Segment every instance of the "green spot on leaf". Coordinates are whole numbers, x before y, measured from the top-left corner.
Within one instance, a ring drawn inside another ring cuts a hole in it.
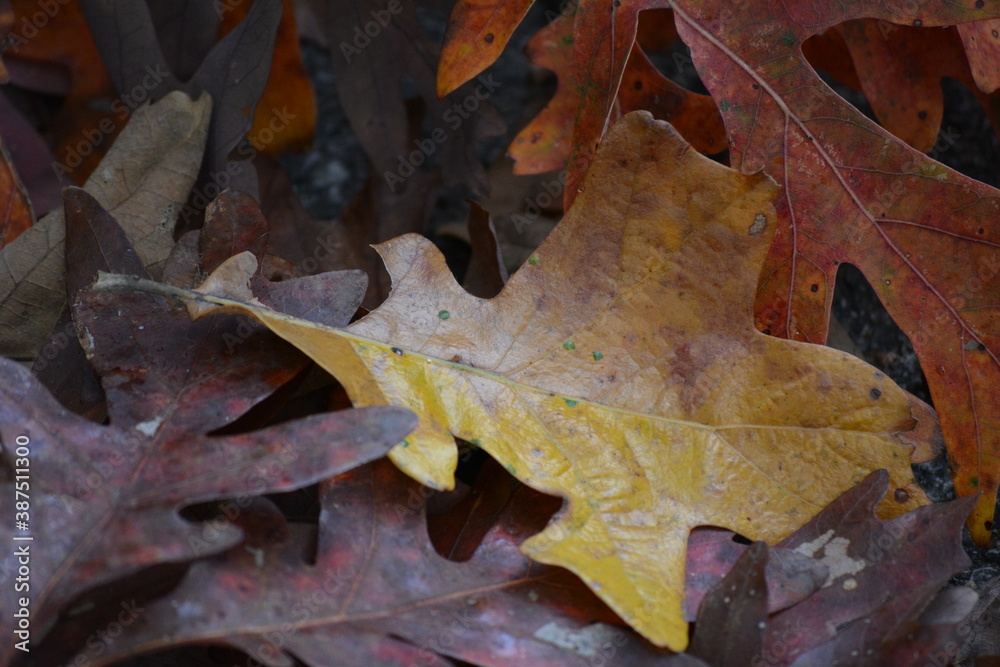
[[[727,112],[731,107],[727,100],[721,100],[719,106],[720,111],[725,112]]]
[[[409,444],[407,440],[403,440],[400,444],[401,447],[406,448],[410,445]]]
[[[473,439],[469,440],[470,444],[471,444],[478,447],[482,444],[480,439],[476,438],[471,438]]]
[[[789,30],[784,34],[782,38],[782,42],[787,46],[791,46],[796,43],[796,39],[795,35],[793,31]]]
[[[974,488],[978,488],[979,482],[979,478],[977,477],[973,477],[969,479],[969,481],[970,485]]]
[[[563,345],[564,349],[572,351],[573,350],[575,350],[575,343],[571,340],[567,340],[567,341],[563,343]]]
[[[446,310],[442,310],[438,312],[438,317],[442,320],[446,320],[450,318],[450,313]]]
[[[575,407],[580,403],[576,400],[566,398],[568,399],[564,399],[567,406],[571,407]]]
[[[602,352],[598,351],[593,351],[592,354],[595,361],[598,361],[604,358],[604,354]]]
[[[528,263],[533,266],[538,264],[539,260],[539,258],[537,254],[531,254],[528,259]]]
[[[505,469],[512,475],[516,475],[516,470],[513,465],[507,464],[506,466],[505,464]]]

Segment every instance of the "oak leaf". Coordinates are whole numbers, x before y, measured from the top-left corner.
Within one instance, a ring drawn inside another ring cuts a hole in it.
[[[931,27],[996,16],[997,8],[975,9],[946,4],[929,11],[915,5],[888,6],[877,2],[855,4],[843,12],[839,5],[796,2],[763,13],[755,4],[719,6],[684,1],[673,3],[679,33],[688,45],[706,86],[717,101],[730,135],[731,165],[745,172],[766,171],[783,187],[776,202],[779,224],[760,282],[756,308],[759,327],[775,335],[820,343],[826,341],[835,275],[841,262],[853,264],[863,272],[896,323],[911,341],[924,370],[953,466],[956,491],[962,496],[984,491],[969,524],[978,543],[989,540],[1000,472],[1000,409],[993,389],[1000,384],[1000,314],[998,303],[1000,192],[953,171],[909,147],[865,117],[827,87],[804,59],[800,45],[809,37],[848,20],[866,18]],[[770,44],[766,52],[759,47],[764,38]]]
[[[590,88],[577,84],[581,56],[576,45],[574,13],[559,16],[535,36],[526,48],[527,54],[535,64],[553,71],[558,75],[558,87],[552,100],[515,138],[507,151],[516,161],[515,174],[530,174],[562,169],[570,160],[565,203],[571,203],[595,148],[607,126],[613,125],[622,115],[634,110],[649,110],[657,118],[669,121],[697,151],[718,154],[726,149],[727,140],[721,117],[711,97],[688,91],[664,76],[653,66],[637,42],[630,51],[619,82],[611,94],[613,101],[603,113],[596,113],[592,107]]]
[[[529,487],[568,499],[567,507],[543,533],[522,545],[531,558],[572,569],[625,620],[654,643],[680,650],[687,644],[687,626],[682,617],[685,543],[690,529],[704,524],[728,527],[757,540],[780,540],[873,469],[886,468],[901,493],[883,503],[882,511],[890,517],[927,502],[908,469],[911,448],[900,440],[915,425],[907,395],[878,371],[845,353],[759,334],[752,326],[753,287],[774,226],[774,183],[763,175],[743,176],[695,153],[671,127],[639,112],[625,117],[606,138],[575,206],[498,296],[488,301],[471,296],[457,285],[439,253],[423,238],[409,235],[379,246],[395,284],[387,302],[344,330],[323,327],[244,302],[183,291],[201,307],[213,303],[251,315],[313,358],[344,385],[355,405],[392,404],[412,406],[421,424],[389,457],[413,478],[440,490],[452,486],[456,456],[454,435],[479,445]],[[247,281],[230,260],[213,275],[236,290]],[[108,277],[100,289],[136,289],[134,280]],[[143,282],[142,288],[178,295],[180,291]]]
[[[196,643],[222,643],[239,648],[255,660],[270,666],[287,665],[291,655],[308,665],[351,664],[450,665],[449,657],[479,665],[519,664],[585,667],[599,660],[667,667],[687,667],[691,661],[653,648],[624,628],[610,624],[614,617],[565,570],[533,563],[517,551],[518,535],[500,524],[491,528],[469,562],[455,563],[437,555],[427,538],[425,511],[428,490],[407,479],[387,461],[377,461],[320,484],[321,515],[314,564],[303,559],[303,546],[274,507],[263,500],[241,512],[236,521],[247,535],[247,543],[226,553],[224,558],[196,563],[178,588],[150,605],[133,626],[95,661],[98,665],[158,649]]]

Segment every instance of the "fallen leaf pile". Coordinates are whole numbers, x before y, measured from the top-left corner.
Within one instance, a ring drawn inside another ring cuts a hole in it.
[[[4,642],[0,665],[69,664],[666,665],[942,664],[991,656],[992,591],[952,580],[971,569],[962,530],[981,546],[990,542],[1000,465],[1000,320],[1000,192],[934,160],[946,107],[940,81],[959,80],[997,131],[1000,8],[991,3],[732,3],[704,0],[537,3],[527,0],[129,2],[0,2],[0,436]],[[857,356],[826,346],[835,275],[843,264],[858,266],[921,360],[933,407]],[[294,154],[321,140],[331,95],[365,156],[352,199],[326,220],[299,201]],[[912,468],[947,453],[958,499],[932,504]],[[869,118],[830,88],[868,100]]]

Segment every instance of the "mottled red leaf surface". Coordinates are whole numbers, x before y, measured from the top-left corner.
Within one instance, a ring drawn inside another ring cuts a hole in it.
[[[902,646],[914,647],[914,633],[923,614],[950,577],[970,564],[961,544],[962,523],[975,502],[970,498],[924,507],[885,522],[875,517],[873,508],[887,492],[892,494],[885,471],[877,471],[825,508],[812,521],[776,546],[820,560],[830,571],[824,587],[804,601],[769,617],[762,658],[784,664],[800,659],[802,664],[856,664],[860,655],[873,664],[927,664],[924,652],[915,663],[888,660]],[[934,624],[924,617],[928,625],[949,625],[936,635],[941,645],[921,648],[940,650],[952,637],[959,619]]]
[[[280,517],[272,515],[269,530],[248,531],[249,548],[232,549],[223,559],[196,563],[178,589],[153,604],[102,660],[129,656],[162,647],[197,642],[225,643],[240,648],[266,665],[279,665],[287,653],[310,665],[330,665],[330,656],[342,656],[346,664],[450,664],[445,657],[483,665],[592,665],[599,660],[614,664],[690,665],[666,651],[653,649],[629,630],[594,621],[609,620],[608,611],[565,570],[531,562],[517,550],[524,533],[510,533],[501,524],[490,531],[470,561],[458,564],[438,556],[427,538],[424,511],[427,492],[383,460],[322,483],[318,549],[314,565],[304,561],[301,543],[291,538]],[[248,511],[238,519],[245,525],[253,518]]]
[[[963,82],[976,97],[995,126],[1000,130],[1000,112],[996,111],[997,103],[977,88],[957,27],[933,28],[896,25],[882,21],[859,19],[845,22],[833,29],[842,36],[853,63],[862,90],[883,127],[913,147],[923,152],[946,148],[949,144],[937,144],[944,111],[942,79],[949,77]]]
[[[303,356],[258,326],[232,316],[192,323],[185,312],[156,297],[132,294],[120,298],[84,292],[74,304],[74,318],[89,359],[102,378],[108,404],[109,426],[95,424],[63,409],[30,373],[14,362],[0,363],[0,434],[6,466],[30,469],[31,508],[29,527],[18,534],[43,531],[47,542],[32,560],[31,613],[38,640],[58,609],[82,592],[158,563],[184,561],[226,549],[240,539],[239,531],[227,530],[206,538],[199,525],[182,520],[177,511],[186,505],[214,499],[296,489],[383,455],[413,427],[416,419],[404,410],[382,408],[319,415],[248,433],[214,437],[211,432],[228,425],[296,375],[306,365]],[[97,236],[100,241],[76,243],[81,248],[96,246],[119,269],[143,272],[122,233],[109,234],[113,220],[85,191],[70,191],[67,207],[75,237]],[[346,325],[359,302],[365,286],[349,274],[340,289],[327,283],[341,303],[335,321]],[[13,518],[14,481],[5,482],[3,508]],[[27,442],[28,462],[15,465],[16,446]],[[12,549],[2,562],[5,572],[16,571],[17,558]],[[4,614],[13,614],[14,597],[4,596]],[[13,649],[9,642],[0,657],[4,663]],[[14,524],[3,527],[9,541]]]
[[[575,84],[579,69],[574,14],[560,16],[538,33],[527,46],[527,53],[535,64],[553,71],[558,75],[558,87],[553,100],[514,138],[508,154],[516,160],[515,174],[531,174],[565,168],[571,156],[578,155],[578,162],[570,163],[565,204],[571,203],[596,145],[605,129],[632,110],[648,110],[658,119],[669,121],[699,152],[718,153],[726,149],[726,135],[721,118],[711,98],[688,91],[664,76],[654,67],[637,43],[631,50],[614,97],[599,119],[587,120],[591,113],[588,89]]]
[[[999,10],[966,8],[953,4],[933,8],[870,2],[850,6],[793,2],[762,10],[754,4],[725,6],[691,1],[673,3],[680,36],[690,45],[696,68],[718,104],[730,135],[731,164],[745,172],[766,171],[783,187],[776,204],[781,222],[761,277],[757,303],[758,326],[775,335],[817,342],[825,341],[837,267],[845,261],[858,267],[872,284],[885,307],[914,346],[926,375],[955,470],[955,485],[959,495],[985,491],[969,524],[978,543],[989,539],[1000,469],[1000,409],[994,388],[1000,384],[1000,314],[997,276],[1000,272],[1000,197],[995,189],[961,175],[913,150],[860,114],[824,84],[802,56],[801,45],[805,39],[845,20],[865,17],[930,27],[986,18]]]
[[[971,69],[972,74],[979,89],[983,92],[989,94],[995,93],[1000,86],[1000,68],[996,67],[1000,56],[1000,19],[988,19],[960,25],[958,28]]]
[[[950,576],[969,566],[961,544],[962,522],[974,503],[971,498],[925,507],[889,521],[878,520],[872,510],[889,489],[884,471],[877,471],[825,508],[812,521],[769,551],[766,581],[770,613],[764,646],[755,657],[760,664],[787,665],[865,664],[880,665],[927,664],[928,656],[946,652],[949,660],[956,656],[962,630],[957,626],[969,612],[976,596],[966,587],[939,592]],[[732,541],[730,531],[707,529],[692,533],[688,552],[687,611],[693,616],[703,602],[706,590],[717,590],[724,576],[729,576],[749,547]]]

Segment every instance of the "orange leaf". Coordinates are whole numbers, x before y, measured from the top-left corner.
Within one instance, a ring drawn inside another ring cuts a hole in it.
[[[964,24],[957,27],[964,45],[973,76],[979,89],[984,93],[991,94],[997,91],[1000,86],[1000,69],[997,65],[1000,60],[1000,19],[991,19]]]
[[[535,0],[459,0],[452,11],[438,68],[437,81],[437,92],[439,97],[444,97],[488,67],[499,57],[514,30]]]
[[[8,244],[33,225],[35,220],[31,205],[26,192],[18,177],[11,160],[1,140],[0,141],[0,249]]]
[[[696,65],[718,104],[730,135],[732,165],[746,172],[767,171],[783,186],[777,204],[779,227],[761,278],[757,303],[758,326],[780,336],[815,342],[825,341],[836,272],[841,261],[856,265],[871,283],[891,316],[912,342],[923,366],[954,466],[956,491],[962,495],[985,492],[969,521],[976,541],[988,541],[1000,472],[1000,410],[995,389],[1000,383],[1000,191],[954,172],[909,147],[867,119],[825,86],[802,56],[801,44],[809,37],[846,20],[867,16],[900,24],[948,25],[990,16],[988,12],[941,4],[932,15],[913,5],[895,12],[883,4],[846,7],[802,1],[771,5],[726,5],[723,11],[690,0],[673,4],[680,34],[691,47]]]

